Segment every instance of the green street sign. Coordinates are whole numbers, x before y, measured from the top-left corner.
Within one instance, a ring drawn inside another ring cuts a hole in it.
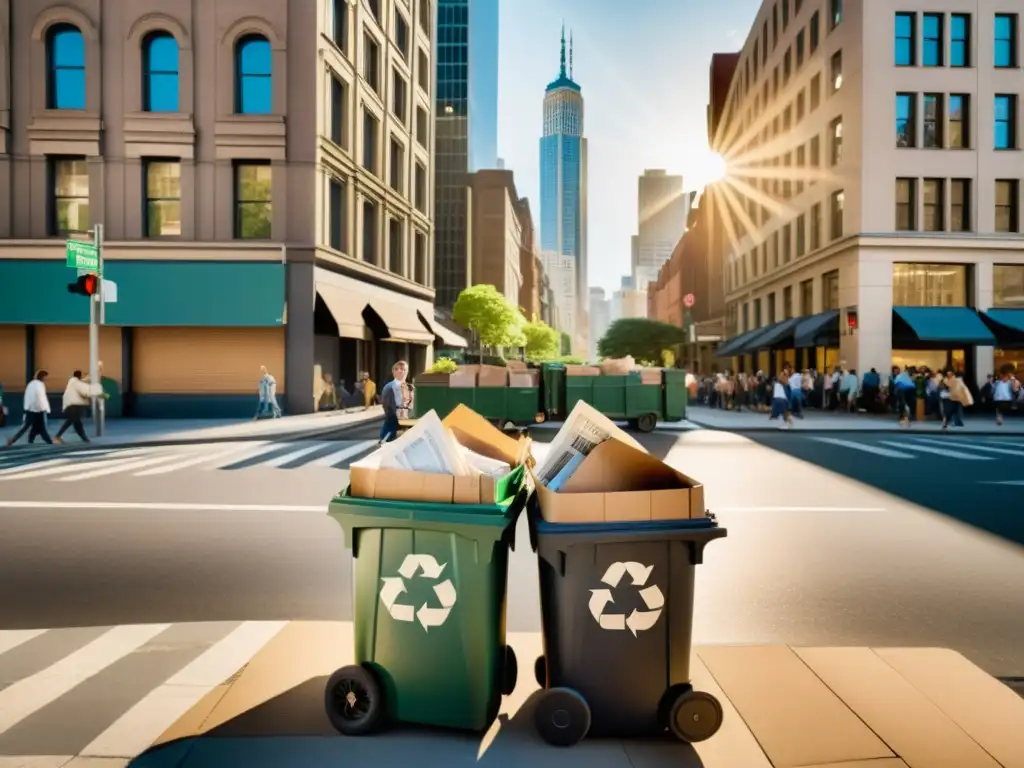
[[[66,267],[93,272],[98,272],[99,268],[99,253],[98,249],[94,244],[90,243],[72,240],[66,241]]]

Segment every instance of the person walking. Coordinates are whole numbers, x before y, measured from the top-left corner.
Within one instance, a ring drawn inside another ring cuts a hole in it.
[[[946,373],[939,390],[940,403],[942,410],[942,429],[947,430],[951,419],[955,427],[964,428],[963,418],[964,408],[973,406],[973,397],[965,382],[950,368]]]
[[[252,420],[258,420],[266,410],[270,410],[273,419],[281,418],[282,414],[281,409],[276,398],[276,389],[277,383],[275,378],[269,372],[266,366],[261,366],[260,371],[261,377],[258,384],[259,400],[257,411]]]
[[[1013,399],[1013,391],[1009,373],[1005,372],[1001,372],[993,387],[993,400],[995,404],[996,412],[996,424],[999,426],[1003,425],[1004,415],[1010,412]]]
[[[33,379],[27,386],[24,393],[23,408],[25,415],[25,421],[21,429],[7,441],[7,447],[12,446],[28,431],[28,443],[32,444],[38,435],[47,443],[52,445],[53,442],[48,433],[46,419],[51,410],[46,392],[45,381],[48,375],[47,370],[39,370]]]
[[[90,442],[83,427],[82,420],[87,410],[91,405],[91,398],[104,396],[104,391],[101,384],[90,384],[84,379],[80,370],[75,370],[70,378],[63,394],[62,411],[65,418],[64,422],[54,437],[54,442],[58,444],[64,443],[62,436],[68,429],[72,427],[82,442]]]
[[[392,367],[393,380],[384,386],[381,395],[381,400],[384,412],[384,422],[381,427],[379,439],[381,445],[395,438],[399,429],[399,410],[407,408],[405,392],[406,388],[405,381],[408,375],[408,365],[404,360],[400,360]]]

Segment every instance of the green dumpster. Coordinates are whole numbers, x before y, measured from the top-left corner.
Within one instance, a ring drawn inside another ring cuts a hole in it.
[[[354,561],[354,620],[356,664],[334,672],[325,689],[325,708],[332,724],[340,733],[353,736],[368,733],[387,720],[483,732],[497,716],[502,695],[511,693],[516,684],[517,662],[505,639],[505,615],[508,551],[514,544],[515,524],[529,494],[523,465],[498,483],[495,504],[451,504],[354,498],[346,490],[330,503],[329,513],[342,527]]]

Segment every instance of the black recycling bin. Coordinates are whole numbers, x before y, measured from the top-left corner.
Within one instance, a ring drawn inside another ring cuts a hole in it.
[[[707,518],[637,523],[557,524],[541,521],[539,514],[531,514],[533,544],[538,553],[544,651],[534,667],[538,683],[543,689],[534,720],[540,735],[553,746],[572,746],[589,734],[601,737],[633,737],[669,731],[684,742],[699,742],[711,737],[722,724],[722,707],[711,694],[692,690],[689,677],[692,634],[695,568],[702,560],[705,545],[727,534],[710,513]]]

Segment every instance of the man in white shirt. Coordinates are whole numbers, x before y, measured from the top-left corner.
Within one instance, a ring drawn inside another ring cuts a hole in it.
[[[103,395],[102,385],[91,385],[84,380],[81,371],[76,370],[69,380],[63,395],[62,410],[66,419],[54,437],[54,442],[60,444],[64,442],[62,436],[69,427],[73,427],[82,442],[90,442],[83,427],[82,419],[87,410],[91,405],[91,397]]]
[[[1009,373],[1001,373],[998,379],[995,381],[993,389],[993,398],[996,408],[996,424],[1001,426],[1003,423],[1004,415],[1010,412],[1013,397],[1012,386]]]
[[[23,401],[23,408],[25,415],[25,422],[21,429],[7,441],[7,447],[13,446],[27,430],[29,444],[33,443],[35,438],[40,435],[47,444],[54,444],[47,431],[46,417],[51,412],[45,386],[45,380],[48,375],[48,371],[40,370],[26,388]]]

